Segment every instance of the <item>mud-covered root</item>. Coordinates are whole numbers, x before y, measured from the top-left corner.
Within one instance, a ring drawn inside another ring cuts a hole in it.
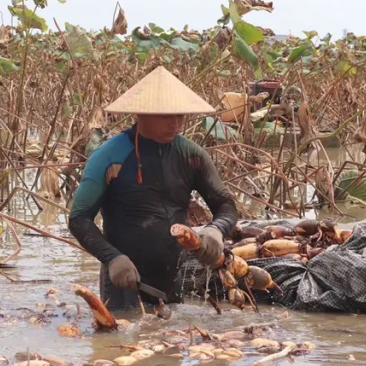
[[[198,234],[193,230],[185,225],[179,224],[175,224],[171,226],[170,232],[172,236],[176,238],[178,243],[187,251],[193,251],[198,250],[201,246],[202,241]],[[224,262],[225,258],[225,254],[222,254],[216,263],[217,267],[221,266]]]
[[[257,240],[257,243],[252,243],[244,244],[239,246],[239,243],[235,244],[231,250],[233,254],[245,260],[255,259],[263,257],[279,257],[290,254],[303,254],[308,255],[311,248],[308,244],[301,244],[294,240],[282,239],[270,239],[261,244]]]
[[[246,276],[249,270],[249,267],[246,261],[240,257],[235,255],[228,257],[225,262],[225,266],[228,271],[233,275],[235,279],[238,279],[243,277]]]
[[[295,236],[295,234],[292,228],[290,228],[283,226],[267,226],[265,229],[269,232],[272,239],[278,239],[283,238],[287,236],[290,237]]]
[[[12,366],[23,365],[28,366],[28,358],[29,360],[29,366],[35,366],[40,365],[44,366],[48,365],[53,366],[61,366],[70,365],[70,363],[69,363],[64,360],[54,356],[50,355],[44,355],[36,353],[28,352],[20,352],[16,353],[15,358],[15,359],[19,362],[15,364],[11,363]],[[1,366],[5,366],[5,364],[0,363]],[[0,359],[1,361],[1,356]]]
[[[237,288],[230,288],[228,291],[228,297],[229,303],[237,307],[242,310],[245,308],[245,297],[243,291]]]
[[[265,242],[260,249],[265,257],[278,257],[289,254],[307,254],[310,249],[310,246],[297,243],[296,241],[284,239],[274,239]]]
[[[250,287],[254,289],[261,290],[267,290],[271,288],[272,288],[278,291],[282,294],[283,292],[281,288],[273,281],[271,275],[265,270],[259,267],[255,266],[249,266],[249,271],[247,276],[246,277],[247,282]]]
[[[65,337],[75,337],[79,335],[80,333],[80,331],[76,324],[63,324],[59,326],[57,330],[60,336]]]
[[[238,225],[237,224],[233,231],[232,238],[235,241],[240,241],[247,238],[252,238],[257,236],[263,233],[265,231],[262,229],[254,227],[250,227],[242,228]]]
[[[254,259],[259,257],[260,256],[259,249],[260,247],[255,243],[250,243],[252,244],[248,244],[236,247],[232,249],[232,253],[235,255],[240,257],[245,260]]]
[[[114,365],[125,366],[131,365],[137,362],[138,361],[135,357],[131,356],[122,356],[113,360],[113,363]]]
[[[302,254],[287,254],[280,257],[282,258],[286,258],[290,259],[297,260],[306,265],[310,259],[315,255],[311,254],[313,253],[316,255],[325,250],[321,249],[321,251],[316,250],[314,253],[313,250],[309,250],[309,251],[308,255]],[[317,247],[316,249],[318,249]]]
[[[319,224],[317,220],[316,220],[306,219],[308,220],[303,220],[301,221],[293,227],[293,230],[296,235],[307,236],[311,236],[316,234],[321,231],[320,230]]]
[[[245,299],[248,299],[249,303],[255,312],[259,312],[255,299],[252,297],[247,293],[239,288],[232,288],[228,290],[228,297],[229,303],[237,307],[241,310],[244,310],[245,306]]]
[[[299,254],[287,254],[280,257],[282,258],[286,258],[300,261],[302,260],[302,256]]]
[[[288,356],[293,352],[296,347],[296,345],[291,345],[287,346],[279,352],[265,357],[262,359],[253,363],[253,366],[266,365],[271,362],[274,362],[280,359],[284,358]]]
[[[116,364],[112,361],[102,359],[98,359],[94,361],[93,362],[92,366],[115,366]]]
[[[288,356],[294,356],[306,353],[308,353],[314,349],[315,345],[310,342],[306,342],[299,344],[289,341],[285,341],[280,344],[280,351],[267,356],[253,363],[253,366],[257,366],[270,364]],[[276,350],[277,346],[273,349]]]
[[[264,338],[256,338],[251,341],[251,346],[256,347],[259,352],[264,353],[275,353],[281,350],[281,346],[279,342],[270,339]]]
[[[339,233],[339,244],[343,244],[352,236],[353,232],[353,230],[340,230]]]
[[[222,268],[221,267],[218,271],[219,276],[221,281],[227,290],[229,303],[237,307],[242,310],[244,309],[245,305],[245,298],[247,298],[251,306],[253,307],[254,311],[259,312],[255,299],[252,294],[249,287],[247,289],[249,294],[244,291],[237,286],[237,282],[233,275],[231,274],[229,270]],[[245,276],[244,279],[245,282]]]
[[[218,270],[218,274],[221,281],[224,286],[229,289],[231,288],[235,288],[237,284],[237,282],[232,274],[229,270],[222,268],[221,268]]]
[[[97,328],[104,330],[115,330],[118,326],[118,325],[115,319],[95,293],[83,286],[79,285],[73,285],[72,288],[76,295],[82,297],[86,302],[89,306],[92,312],[96,322]]]
[[[172,224],[170,231],[172,236],[176,237],[176,238],[178,242],[185,250],[190,251],[198,250],[200,248],[201,244],[201,239],[194,230],[184,225],[180,224],[174,224],[173,226]]]
[[[239,241],[235,243],[231,246],[231,250],[232,249],[245,246],[249,244],[256,244],[257,241],[255,237],[249,237],[251,238],[246,238]]]
[[[30,361],[25,361],[18,363],[17,363],[13,366],[51,366],[51,364],[49,362],[41,360],[32,360]]]

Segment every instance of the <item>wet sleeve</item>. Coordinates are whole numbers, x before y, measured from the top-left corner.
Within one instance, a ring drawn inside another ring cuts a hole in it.
[[[95,257],[102,263],[108,265],[108,263],[116,257],[121,254],[116,248],[109,243],[94,222],[95,217],[100,209],[104,199],[107,187],[106,180],[106,173],[111,161],[105,149],[97,148],[90,156],[86,164],[81,182],[76,192],[72,208],[69,217],[69,229],[72,234],[78,241],[83,248]]]
[[[200,163],[198,169],[196,170],[194,182],[194,189],[198,191],[209,207],[213,215],[213,221],[209,224],[212,224],[219,228],[225,237],[229,236],[232,232],[238,220],[238,214],[233,196],[223,183],[212,160],[206,151],[202,149],[200,153]]]

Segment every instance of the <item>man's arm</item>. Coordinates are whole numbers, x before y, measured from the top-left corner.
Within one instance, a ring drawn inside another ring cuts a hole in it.
[[[201,149],[200,156],[200,163],[196,172],[194,182],[194,189],[198,191],[209,207],[213,215],[213,221],[209,224],[217,226],[222,233],[226,237],[230,235],[234,228],[238,220],[238,214],[235,203],[231,193],[229,191],[224,185],[213,162],[207,152]]]
[[[105,149],[98,147],[90,156],[86,164],[83,176],[80,184],[76,192],[72,209],[69,218],[69,230],[83,247],[103,264],[107,265],[115,258],[121,254],[118,250],[109,243],[95,224],[94,219],[98,212],[102,204],[107,187],[106,182],[106,172],[110,164],[110,160],[106,154]]]

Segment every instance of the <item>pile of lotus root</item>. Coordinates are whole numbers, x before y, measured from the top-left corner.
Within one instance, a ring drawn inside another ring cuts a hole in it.
[[[246,260],[264,257],[284,257],[301,260],[303,263],[307,263],[310,259],[323,252],[331,245],[340,245],[346,242],[352,234],[352,230],[340,230],[332,219],[326,219],[321,221],[311,220],[303,220],[291,228],[282,226],[268,226],[264,229],[252,227],[242,228],[238,226],[235,229],[232,240],[224,243],[232,253]]]
[[[304,263],[322,252],[332,244],[343,244],[353,233],[349,230],[339,230],[336,224],[330,218],[319,222],[314,220],[304,220],[291,228],[280,226],[269,226],[264,229],[252,227],[242,228],[237,226],[234,231],[232,239],[225,242],[225,248],[224,252],[217,262],[214,268],[227,292],[229,303],[241,309],[245,307],[246,298],[257,312],[258,308],[250,289],[261,290],[267,290],[271,288],[281,292],[281,288],[273,281],[270,274],[265,270],[256,266],[249,265],[245,260],[267,257],[285,257],[299,260]],[[200,248],[201,240],[195,231],[184,225],[176,224],[171,227],[171,233],[185,250],[192,252]],[[239,278],[243,280],[245,288],[239,288],[238,283]]]

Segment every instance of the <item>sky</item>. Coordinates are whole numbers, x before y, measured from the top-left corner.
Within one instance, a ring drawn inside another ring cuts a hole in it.
[[[246,15],[243,19],[255,25],[271,29],[277,34],[292,35],[304,37],[303,31],[316,30],[321,37],[330,32],[335,39],[341,38],[345,29],[358,35],[366,35],[366,23],[364,19],[366,12],[366,0],[274,0],[274,11],[270,13],[262,11],[256,11]],[[190,29],[202,30],[215,26],[217,20],[222,15],[220,5],[228,5],[228,0],[120,0],[119,3],[124,10],[128,21],[128,32],[132,31],[135,27],[147,25],[150,21],[166,29],[172,27],[180,31],[187,23]],[[115,7],[117,2],[113,0],[66,0],[66,4],[62,4],[55,0],[48,0],[48,8],[39,11],[38,15],[46,19],[48,26],[55,30],[54,17],[63,30],[65,22],[81,26],[88,30],[99,30],[106,26],[111,27]],[[11,17],[7,8],[12,0],[0,0],[0,20],[5,24],[11,24]],[[32,0],[25,0],[29,5],[33,4]]]

